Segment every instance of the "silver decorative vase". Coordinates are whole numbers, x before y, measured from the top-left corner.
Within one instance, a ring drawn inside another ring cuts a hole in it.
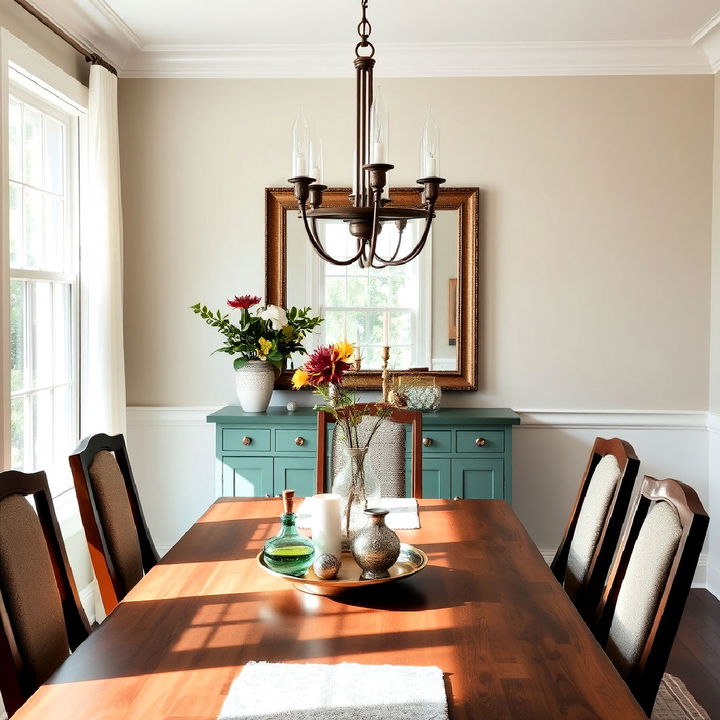
[[[368,458],[368,448],[343,447],[345,458],[333,481],[332,492],[341,496],[341,530],[346,539],[351,539],[355,532],[364,526],[366,520],[363,514],[367,507],[379,504],[381,496],[381,489],[380,480],[372,469],[371,463]]]
[[[393,566],[400,554],[400,541],[395,532],[386,526],[385,517],[389,511],[385,509],[375,508],[369,508],[364,512],[370,519],[370,523],[364,528],[358,531],[352,540],[351,547],[353,557],[362,570],[360,580],[371,580],[389,577],[389,568]]]

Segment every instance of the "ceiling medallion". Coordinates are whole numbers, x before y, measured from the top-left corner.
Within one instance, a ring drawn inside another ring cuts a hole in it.
[[[310,132],[302,110],[293,127],[293,161],[291,182],[308,237],[314,249],[327,262],[337,265],[350,265],[358,261],[360,266],[380,268],[405,264],[419,255],[428,239],[440,186],[446,179],[439,177],[439,130],[431,115],[427,119],[422,135],[420,151],[419,207],[393,207],[387,184],[387,173],[395,167],[387,162],[388,140],[388,111],[380,93],[373,95],[373,74],[375,48],[369,40],[371,26],[366,16],[368,0],[361,0],[362,18],[358,26],[359,41],[355,47],[356,89],[356,127],[351,206],[327,207],[322,206],[323,192],[328,187],[322,184],[322,145],[317,132]],[[318,234],[318,220],[341,220],[348,224],[350,233],[357,243],[349,257],[337,258],[326,251]],[[384,257],[378,253],[378,238],[384,224],[393,222],[398,230],[397,245]],[[403,234],[409,220],[425,220],[419,240],[411,250],[400,256]]]

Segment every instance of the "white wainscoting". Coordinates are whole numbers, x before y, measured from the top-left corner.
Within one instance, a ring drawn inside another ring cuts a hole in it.
[[[709,535],[709,546],[706,583],[708,588],[716,597],[720,598],[720,461],[720,413],[708,413],[708,468],[709,502],[707,509],[711,519]]]
[[[709,493],[709,442],[708,415],[706,411],[667,412],[519,410],[523,422],[513,430],[513,506],[546,559],[551,559],[558,544],[578,487],[579,480],[595,437],[621,437],[633,445],[641,461],[640,474],[677,478],[693,486],[712,515]],[[128,443],[137,484],[152,534],[161,554],[172,546],[214,499],[214,426],[206,423],[205,416],[218,408],[175,407],[171,408],[130,407],[128,411]],[[720,561],[720,551],[709,560],[704,552],[694,582],[699,586],[710,584],[716,594],[719,587],[717,568]],[[720,434],[715,433],[717,448],[720,459]],[[713,485],[720,491],[720,481]]]

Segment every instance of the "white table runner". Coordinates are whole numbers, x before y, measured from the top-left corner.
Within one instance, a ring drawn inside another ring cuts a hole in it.
[[[389,720],[448,720],[447,701],[442,671],[437,667],[379,665],[379,666],[344,663],[336,665],[249,662],[232,684],[218,720]]]
[[[409,529],[420,529],[420,523],[417,502],[415,498],[383,498],[375,506],[384,508],[390,511],[385,520],[388,527],[394,530]],[[297,511],[296,520],[297,527],[304,529],[310,529],[312,524],[312,505],[313,497],[307,497]]]

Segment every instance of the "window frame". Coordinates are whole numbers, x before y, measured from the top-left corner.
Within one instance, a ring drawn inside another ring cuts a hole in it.
[[[81,307],[80,244],[82,236],[82,205],[87,157],[87,122],[88,88],[16,38],[4,28],[0,28],[0,111],[5,119],[0,137],[0,177],[3,189],[0,193],[0,213],[2,217],[0,232],[0,332],[5,339],[0,357],[0,414],[2,429],[0,436],[0,457],[4,467],[11,467],[10,413],[11,407],[10,360],[9,346],[10,330],[10,284],[12,279],[44,280],[65,282],[71,275],[71,312],[74,331],[71,353],[75,434],[79,440],[81,401],[81,368],[80,364],[82,344]],[[10,270],[9,219],[9,100],[11,93],[55,117],[57,113],[70,117],[74,130],[66,135],[66,142],[73,144],[66,154],[66,159],[72,158],[65,169],[65,180],[75,188],[74,197],[68,196],[71,207],[66,207],[65,222],[73,240],[74,273],[38,270]],[[65,483],[56,491],[52,487],[53,497],[71,496],[72,484]]]

